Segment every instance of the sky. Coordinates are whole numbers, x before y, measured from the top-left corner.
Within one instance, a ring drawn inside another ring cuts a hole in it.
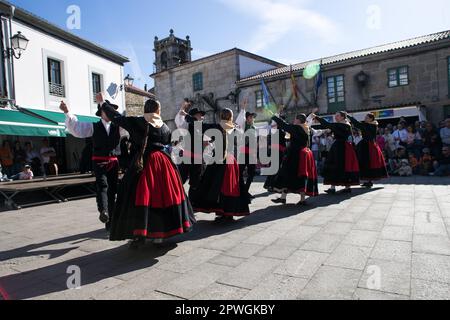
[[[125,66],[125,71],[135,78],[135,85],[142,88],[146,84],[153,87],[153,81],[149,76],[153,71],[154,56],[153,47],[154,37],[165,38],[173,28],[177,37],[184,38],[189,34],[193,48],[193,60],[236,47],[287,64],[292,64],[424,35],[450,29],[450,0],[341,0],[337,1],[321,0],[175,0],[167,1],[147,0],[9,0],[14,4],[35,14],[79,36],[125,56],[132,61]],[[79,22],[74,20],[74,13],[80,17]]]

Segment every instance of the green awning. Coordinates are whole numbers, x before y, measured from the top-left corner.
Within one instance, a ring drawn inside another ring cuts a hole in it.
[[[30,111],[37,114],[38,115],[46,118],[56,122],[61,125],[65,126],[65,117],[64,113],[60,112],[56,112],[44,110],[34,109],[27,109]],[[78,120],[81,122],[89,122],[94,123],[99,122],[100,118],[93,116],[89,116],[77,115]]]
[[[53,123],[37,117],[14,110],[0,109],[0,135],[26,136],[45,137],[66,137],[65,126],[63,125]]]
[[[26,109],[27,113],[20,112],[15,110],[0,109],[0,135],[26,136],[49,137],[66,137],[65,116],[63,113],[36,109]],[[77,115],[78,120],[82,122],[88,122],[95,123],[101,119],[94,116],[89,116]]]

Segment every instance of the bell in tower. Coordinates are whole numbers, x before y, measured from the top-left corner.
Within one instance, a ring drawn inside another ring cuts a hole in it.
[[[192,50],[190,38],[188,35],[185,40],[175,37],[173,30],[171,28],[169,37],[160,40],[156,36],[154,41],[155,61],[156,73],[178,66],[184,63],[191,62],[191,54]]]

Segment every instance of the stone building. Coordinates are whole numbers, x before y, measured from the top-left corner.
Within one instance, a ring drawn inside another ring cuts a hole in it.
[[[221,108],[228,107],[236,111],[238,110],[239,93],[237,82],[241,79],[266,71],[285,66],[274,61],[236,48],[197,60],[192,61],[190,53],[192,49],[189,37],[185,40],[176,38],[171,30],[170,36],[162,40],[155,39],[155,73],[151,75],[155,83],[155,94],[163,106],[162,113],[163,118],[170,127],[174,128],[174,119],[184,99],[188,98],[194,102],[195,106],[207,112],[207,121],[215,121],[216,112]],[[186,54],[180,57],[180,51]]]
[[[154,95],[149,92],[130,85],[125,85],[125,98],[126,112],[127,116],[142,116],[144,112],[144,108],[145,102],[149,99],[155,99]]]
[[[330,115],[342,109],[361,117],[369,111],[375,111],[379,120],[392,121],[401,116],[432,120],[435,124],[450,114],[450,30],[435,34],[320,59],[279,68],[237,80],[236,87],[240,92],[240,100],[247,96],[251,106],[260,116],[257,121],[264,121],[268,117],[263,112],[261,80],[265,81],[273,99],[277,105],[282,105],[290,116],[302,112],[308,112],[317,107],[322,115]],[[320,87],[316,98],[316,79],[307,80],[301,76],[306,66],[315,62],[322,63],[322,72],[323,83]],[[293,97],[292,90],[291,69],[294,74],[301,95],[297,104]]]

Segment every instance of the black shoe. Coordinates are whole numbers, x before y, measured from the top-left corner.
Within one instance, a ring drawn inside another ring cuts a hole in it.
[[[336,194],[336,190],[335,189],[331,189],[331,188],[327,190],[325,190],[325,193],[330,194]]]
[[[297,206],[308,206],[308,203],[305,201],[301,201],[297,203]]]
[[[104,212],[101,212],[99,216],[99,221],[100,219],[101,223],[105,224],[109,222],[109,217],[106,211],[102,211]]]
[[[349,194],[352,193],[352,189],[351,188],[347,188],[343,190],[339,193],[345,194]]]
[[[286,205],[287,201],[288,200],[284,199],[278,198],[280,199],[276,199],[270,200],[274,203],[277,204],[281,204]]]
[[[373,187],[374,186],[373,183],[369,182],[362,184],[361,186],[366,188],[370,188],[369,189]]]

